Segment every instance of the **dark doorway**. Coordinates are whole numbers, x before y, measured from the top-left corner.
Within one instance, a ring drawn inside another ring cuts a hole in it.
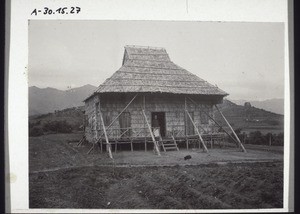
[[[152,112],[151,126],[153,127],[157,127],[157,125],[160,129],[160,133],[161,137],[165,137],[166,135],[166,127],[165,116],[165,112]]]

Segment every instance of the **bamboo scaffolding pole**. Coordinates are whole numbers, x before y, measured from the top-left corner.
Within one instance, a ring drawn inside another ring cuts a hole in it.
[[[147,119],[144,109],[142,109],[142,112],[146,122],[151,135],[151,137],[153,141],[155,147],[156,153],[157,151],[158,156],[161,156],[157,143],[153,133],[150,125]]]
[[[90,149],[87,153],[87,154],[91,154],[89,153],[94,149],[95,145],[93,142],[91,149],[90,147]]]
[[[95,118],[95,124],[96,138],[95,145],[97,143],[99,138],[98,129],[98,111],[100,111],[100,103],[98,102],[99,103],[95,103],[95,113],[96,111]]]
[[[129,106],[135,99],[136,98],[138,94],[136,94],[126,106],[116,117],[109,125],[109,127],[108,125],[106,129],[109,129],[113,124],[121,115]]]
[[[244,153],[245,151],[246,153],[246,150],[240,140],[231,126],[223,114],[219,109],[216,104],[215,106],[225,121],[233,133],[236,139],[241,147]]]
[[[147,147],[146,132],[146,126],[145,117],[143,121],[144,133],[144,138],[145,152],[147,151]],[[143,105],[142,109],[145,110],[146,106],[146,98],[144,94],[143,97]]]
[[[98,136],[97,123],[97,119],[98,107],[100,106],[99,102],[94,104],[95,110],[95,118],[94,129],[92,130],[95,130],[96,139],[89,151],[88,150],[87,154],[91,154],[90,153],[93,149],[94,151],[95,145],[98,141]]]
[[[199,136],[200,140],[200,141],[202,144],[205,151],[206,152],[208,152],[208,150],[200,133],[191,116],[187,110],[186,108],[186,112],[194,127],[196,131],[198,136]]]
[[[106,132],[106,128],[104,122],[101,111],[101,109],[99,109],[99,111],[101,122],[103,128],[104,136],[105,134],[105,139],[106,141],[109,154],[109,156],[112,160],[113,158],[111,150],[111,144],[109,142],[108,137]]]
[[[185,121],[185,137],[187,134],[187,113],[186,115],[187,107],[187,101],[185,96],[185,104],[184,102],[185,106],[184,108],[185,110],[185,119],[184,117]]]
[[[214,121],[214,123],[222,129],[234,142],[238,144],[238,143],[235,138],[231,137],[233,136],[229,134],[217,121],[206,112],[201,110],[200,111],[206,114],[210,119]],[[194,100],[189,97],[188,97],[190,100],[191,101],[194,103],[196,103]]]
[[[77,145],[78,148],[85,140],[87,138],[84,136],[83,136]]]
[[[184,129],[184,133],[186,140],[186,147],[188,151],[189,148],[189,141],[187,135],[187,116],[186,111],[187,113],[187,101],[185,96],[184,109],[185,109],[184,114],[185,114],[184,117],[185,122]]]
[[[131,128],[127,128],[126,131],[124,131],[121,135],[117,136],[117,139],[121,138],[121,137],[129,131],[131,130]]]
[[[106,128],[107,131],[114,123],[121,115],[129,106],[135,99],[136,98],[138,94],[137,93],[125,107],[113,120]],[[98,140],[96,142],[100,139],[99,138],[101,138],[104,133],[104,132],[99,136]]]

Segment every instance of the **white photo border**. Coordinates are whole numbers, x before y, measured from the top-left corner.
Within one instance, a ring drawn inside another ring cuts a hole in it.
[[[283,212],[289,210],[289,200],[291,200],[289,192],[290,164],[290,150],[291,142],[290,131],[292,127],[290,122],[291,114],[290,103],[291,105],[289,50],[288,13],[288,1],[282,0],[224,0],[220,1],[202,0],[203,1],[193,0],[112,0],[97,1],[91,0],[62,0],[58,1],[54,0],[11,0],[10,5],[10,29],[8,65],[7,76],[7,100],[5,108],[6,118],[6,129],[5,144],[6,148],[9,152],[9,158],[6,162],[6,167],[10,167],[6,175],[6,183],[9,187],[10,194],[7,202],[9,205],[7,211],[15,213],[37,213],[41,212],[62,213],[100,213],[114,212],[118,210],[76,209],[29,209],[28,148],[28,32],[29,20],[153,20],[176,21],[210,21],[233,22],[280,22],[284,23],[285,64],[284,119],[284,198],[282,209],[260,209],[242,210],[246,212]],[[75,15],[69,16],[58,14],[49,16],[43,15],[32,16],[31,13],[35,8],[42,8],[46,7],[53,8],[64,7],[77,6],[81,8],[81,12]],[[172,212],[179,213],[186,212],[220,212],[224,213],[231,212],[240,212],[240,210],[150,210],[157,213]],[[134,213],[149,212],[149,210],[122,210],[122,212]]]

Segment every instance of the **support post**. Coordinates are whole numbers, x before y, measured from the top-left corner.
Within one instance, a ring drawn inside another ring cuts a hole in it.
[[[113,124],[121,115],[129,106],[135,99],[136,98],[138,94],[137,93],[125,107],[116,117],[109,125],[107,128],[108,130]]]
[[[81,138],[81,139],[77,145],[78,148],[83,142],[84,142],[86,138],[85,135]]]
[[[112,160],[113,158],[111,150],[111,144],[109,142],[108,137],[106,131],[106,129],[103,118],[101,111],[101,109],[99,109],[99,111],[101,122],[103,128],[104,136],[105,134],[105,139],[106,141],[109,154],[109,156]]]
[[[96,142],[94,143],[97,143],[99,137],[98,132],[98,111],[100,111],[100,103],[98,102],[96,103],[95,104],[95,124],[96,138]]]
[[[187,113],[186,115],[187,109],[187,103],[186,96],[184,102],[184,107],[185,111],[184,112],[184,121],[185,119],[184,124],[184,133],[186,140],[186,148],[188,151],[189,147],[189,141],[187,135]]]
[[[107,131],[114,123],[121,115],[129,106],[135,99],[136,98],[138,94],[137,93],[125,107],[113,120],[106,128]],[[102,133],[100,136],[101,138],[103,134],[104,134],[106,133]],[[100,112],[100,109],[99,110]]]
[[[189,117],[195,129],[197,134],[199,137],[200,141],[202,144],[205,151],[206,152],[208,152],[208,150],[200,134],[198,129],[193,120],[188,111],[186,109],[186,113]]]
[[[187,113],[186,115],[187,109],[187,105],[186,96],[185,99],[185,104],[184,102],[185,106],[185,109],[184,107],[185,111],[184,110],[185,114],[185,126],[184,124],[185,130],[185,136],[187,136]]]
[[[186,138],[186,148],[188,151],[189,148],[189,144],[188,146],[189,142],[188,138]]]
[[[158,145],[157,144],[156,140],[153,133],[150,125],[148,121],[144,110],[142,108],[142,112],[146,122],[151,135],[151,137],[153,141],[155,149],[159,157],[160,156],[161,156]]]
[[[145,148],[145,152],[147,152],[147,146],[146,131],[146,126],[145,117],[143,121],[144,133],[144,138]],[[143,109],[145,112],[146,100],[145,95],[143,95]]]
[[[94,149],[95,143],[93,143],[92,147],[90,149],[87,153],[87,154],[91,154],[89,153]]]
[[[242,148],[243,152],[246,152],[246,150],[240,140],[231,126],[223,114],[219,109],[216,104],[215,106],[225,121],[233,133],[235,137],[238,142],[238,145]]]
[[[234,138],[220,125],[214,118],[210,116],[207,112],[199,110],[202,112],[206,114],[206,116],[207,116],[212,120],[213,120],[216,125],[222,129],[223,129],[224,132],[236,143],[238,143],[235,138]],[[196,102],[192,99],[189,97],[187,98],[191,99],[189,100],[196,104]]]

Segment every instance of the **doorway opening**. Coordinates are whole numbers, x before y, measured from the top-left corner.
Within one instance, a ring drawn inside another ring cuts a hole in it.
[[[154,127],[159,127],[160,129],[160,133],[161,137],[165,137],[166,135],[166,127],[165,112],[152,112],[151,119],[152,117],[151,122],[151,126]]]

